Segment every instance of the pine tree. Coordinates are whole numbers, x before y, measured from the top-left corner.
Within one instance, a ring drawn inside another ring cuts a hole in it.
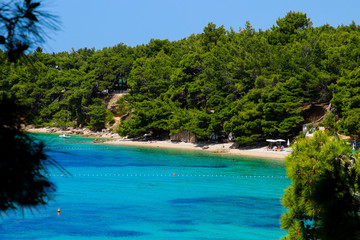
[[[282,228],[288,231],[288,235],[283,238],[286,239],[360,239],[360,164],[357,157],[353,154],[352,147],[345,141],[333,136],[326,132],[316,132],[313,138],[307,139],[301,139],[294,145],[292,154],[286,159],[286,168],[288,177],[291,179],[291,185],[285,192],[283,199],[283,205],[288,211],[282,215],[281,221]]]

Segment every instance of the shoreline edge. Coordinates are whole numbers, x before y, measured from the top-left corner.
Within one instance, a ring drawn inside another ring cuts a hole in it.
[[[233,143],[211,143],[203,142],[195,144],[193,143],[178,142],[164,141],[140,141],[130,140],[121,137],[115,133],[105,131],[101,132],[94,132],[87,129],[77,129],[63,130],[59,128],[36,128],[26,127],[23,131],[30,133],[41,133],[64,134],[71,134],[76,135],[82,137],[103,138],[107,139],[95,144],[123,145],[122,146],[148,147],[155,148],[163,148],[184,150],[188,150],[205,151],[209,153],[216,154],[231,156],[256,158],[269,159],[284,160],[289,154],[289,148],[284,151],[269,151],[264,147],[260,148],[246,149],[231,149],[230,147]]]

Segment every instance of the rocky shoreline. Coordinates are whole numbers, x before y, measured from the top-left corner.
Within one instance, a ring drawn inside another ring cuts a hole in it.
[[[103,129],[102,131],[91,131],[90,129],[84,128],[64,127],[65,128],[53,127],[35,127],[31,125],[24,127],[24,131],[29,132],[49,133],[62,134],[68,134],[79,135],[83,137],[107,138],[112,139],[124,139],[118,135],[118,133],[111,131],[107,129]]]

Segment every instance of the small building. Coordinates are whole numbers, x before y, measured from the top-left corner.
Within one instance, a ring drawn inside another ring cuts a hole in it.
[[[121,78],[119,79],[114,80],[113,85],[112,84],[111,91],[109,92],[116,93],[123,93],[127,92],[127,81],[124,79]]]
[[[196,143],[197,141],[197,139],[195,135],[190,133],[190,132],[186,130],[186,131],[179,130],[179,132],[170,137],[171,142],[172,141],[183,142]]]

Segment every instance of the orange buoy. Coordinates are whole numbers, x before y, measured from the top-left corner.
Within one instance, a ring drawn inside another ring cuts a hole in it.
[[[57,211],[59,214],[61,210],[60,209],[59,207]]]
[[[174,176],[176,176],[175,172],[173,175]]]
[[[66,175],[62,174],[61,176],[64,177]]]

